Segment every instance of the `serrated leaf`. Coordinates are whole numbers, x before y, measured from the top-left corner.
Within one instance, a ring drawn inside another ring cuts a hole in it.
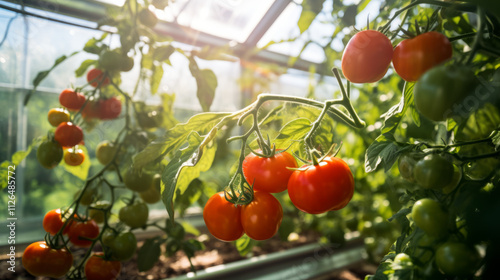
[[[403,95],[399,103],[391,108],[384,114],[380,117],[384,118],[384,124],[381,130],[381,134],[393,133],[399,125],[410,104],[413,104],[413,91],[414,83],[406,83],[403,91]]]
[[[107,37],[107,33],[105,31],[102,36],[98,39],[94,38],[89,39],[86,43],[83,49],[85,52],[93,54],[100,54],[102,50],[103,50],[108,47],[100,43]]]
[[[157,242],[156,238],[152,238],[146,240],[142,246],[138,251],[137,264],[139,271],[142,272],[146,271],[154,267],[154,266],[159,259],[161,252],[160,244]]]
[[[199,148],[205,138],[201,137],[197,132],[191,132],[189,135],[187,140],[189,144],[187,147],[178,151],[167,165],[162,173],[162,200],[171,219],[174,220],[174,211],[173,202],[175,198],[176,189],[179,188],[181,194],[184,192],[191,181],[199,176],[201,172],[206,171],[211,167],[215,155],[216,147],[215,142],[211,145],[209,144],[205,147]]]
[[[83,61],[79,67],[79,68],[75,70],[75,75],[76,77],[80,77],[84,75],[84,74],[91,65],[93,65],[97,64],[97,60],[90,59],[86,59],[88,60]]]
[[[244,256],[251,252],[255,244],[255,242],[245,234],[235,242],[236,248],[241,256]]]
[[[306,134],[310,131],[311,127],[311,122],[307,119],[303,118],[299,118],[290,122],[283,126],[278,135],[274,140],[274,142],[278,148],[286,148],[301,139],[305,137]]]
[[[383,134],[378,137],[368,148],[365,155],[365,170],[367,173],[375,171],[383,163],[384,170],[387,171],[391,168],[396,161],[400,153],[410,149],[413,147],[409,144],[396,142],[394,138],[391,134]]]
[[[216,76],[212,70],[208,69],[199,69],[198,65],[192,55],[189,59],[189,68],[192,75],[195,79],[197,84],[197,96],[200,104],[202,108],[205,112],[209,111],[213,101],[215,94],[215,90],[218,84]]]
[[[60,165],[62,165],[66,171],[72,174],[83,181],[87,179],[89,171],[91,165],[90,158],[88,154],[88,152],[85,146],[78,146],[78,148],[82,150],[85,156],[84,160],[81,165],[77,166],[71,166],[67,164],[66,164],[64,160],[61,161]]]
[[[164,136],[154,141],[150,144],[141,152],[134,156],[133,160],[134,166],[140,169],[149,163],[163,157],[170,152],[177,150],[183,146],[187,138],[192,131],[196,131],[201,134],[205,134],[224,117],[231,113],[201,113],[190,118],[187,123],[178,124],[166,132]]]
[[[150,84],[151,92],[152,94],[156,94],[158,90],[161,80],[163,76],[164,72],[163,66],[161,64],[159,65],[154,65],[153,68],[153,72],[150,78]]]

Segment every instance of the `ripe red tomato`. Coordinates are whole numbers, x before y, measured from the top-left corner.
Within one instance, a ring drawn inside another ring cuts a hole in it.
[[[94,100],[89,100],[82,110],[81,115],[86,119],[98,118],[100,114],[99,102]]]
[[[265,240],[270,238],[276,234],[281,224],[283,216],[283,211],[280,203],[272,194],[265,192],[254,192],[254,197],[251,203],[242,206],[241,211],[241,222],[244,232],[251,238],[255,240]]]
[[[62,145],[60,146],[67,147],[72,147],[80,143],[83,139],[83,133],[82,129],[78,126],[70,122],[64,122],[66,123],[62,123],[56,128],[55,132],[54,139]]]
[[[54,108],[49,110],[48,115],[47,117],[49,122],[53,127],[57,127],[61,123],[70,121],[70,117],[69,113],[66,109],[60,108]]]
[[[105,260],[103,252],[99,252],[93,254],[87,261],[84,268],[84,272],[87,280],[110,280],[117,279],[120,273],[121,269],[121,265],[120,261]]]
[[[35,242],[29,245],[25,250],[22,257],[22,265],[32,276],[43,276],[55,278],[61,277],[69,271],[73,263],[73,257],[71,253],[65,249],[51,249],[44,241]]]
[[[412,82],[417,81],[423,73],[435,66],[451,58],[452,56],[452,47],[447,37],[439,32],[432,31],[430,32],[424,33],[413,38],[401,41],[394,50],[393,61],[394,68],[400,77],[407,81]]]
[[[60,104],[70,110],[78,110],[82,107],[86,100],[85,96],[82,94],[78,92],[76,92],[72,89],[65,89],[60,93],[59,100]]]
[[[243,229],[241,223],[241,207],[228,202],[225,198],[224,192],[220,192],[213,195],[207,202],[203,211],[203,217],[206,225],[210,233],[215,237],[223,241],[233,241],[239,239],[243,234]]]
[[[349,167],[341,158],[331,157],[325,159],[316,166],[305,166],[303,170],[295,170],[290,179],[288,185],[289,196],[293,204],[299,209],[307,213],[314,214],[318,214],[333,210],[338,210],[344,207],[352,198],[354,191],[354,179]]]
[[[286,190],[289,178],[294,171],[287,168],[297,168],[298,166],[295,159],[292,155],[285,151],[274,155],[273,157],[267,158],[258,156],[252,153],[246,156],[242,166],[244,175],[249,184],[253,184],[254,191],[261,191],[273,193],[278,193]]]
[[[386,73],[390,64],[393,54],[393,49],[391,41],[383,33],[373,30],[365,30],[355,34],[349,41],[344,50],[341,65],[343,73],[346,79],[354,83],[371,83],[380,80]]]
[[[71,166],[78,166],[82,164],[85,158],[85,156],[82,149],[79,149],[78,146],[73,147],[75,148],[70,148],[65,150],[64,153],[64,157],[65,163]]]
[[[72,222],[69,227],[67,235],[69,239],[75,246],[84,247],[89,247],[92,243],[92,241],[87,239],[94,239],[98,237],[99,233],[99,228],[97,224],[94,220],[90,220],[82,222],[76,221]]]
[[[45,231],[53,235],[54,235],[63,227],[64,223],[62,219],[61,213],[61,209],[53,209],[46,213],[43,220],[43,227]]]
[[[103,87],[110,84],[110,78],[106,76],[105,78],[103,71],[99,69],[95,68],[90,70],[87,74],[87,81],[91,86],[96,87]]]
[[[113,119],[117,118],[120,114],[122,109],[121,101],[115,97],[112,97],[108,99],[103,99],[99,100],[98,106],[99,108],[99,118],[102,120],[106,120]]]

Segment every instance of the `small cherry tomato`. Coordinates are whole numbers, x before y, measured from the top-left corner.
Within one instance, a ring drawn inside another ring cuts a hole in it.
[[[152,180],[152,183],[149,189],[143,192],[140,192],[139,194],[142,200],[147,203],[152,204],[156,203],[156,202],[160,201],[161,197],[161,175],[159,174],[155,174]]]
[[[84,271],[87,280],[112,280],[117,279],[120,273],[121,269],[121,265],[120,261],[106,260],[102,252],[92,254],[85,264]]]
[[[83,222],[77,221],[73,221],[69,227],[67,235],[68,235],[70,242],[79,247],[88,247],[92,244],[92,240],[88,239],[94,239],[98,237],[99,233],[99,228],[97,224],[94,220],[88,220]]]
[[[297,168],[298,166],[295,159],[292,155],[285,151],[286,152],[277,153],[273,156],[268,158],[259,156],[252,153],[248,154],[244,159],[242,167],[245,178],[249,184],[253,185],[254,191],[261,191],[273,193],[278,193],[287,189],[288,180],[293,172],[294,171],[287,168]]]
[[[64,122],[66,123],[61,123],[56,129],[54,135],[54,139],[62,145],[60,146],[67,147],[72,147],[79,144],[83,139],[84,135],[82,129],[78,126],[70,122]]]
[[[78,110],[82,107],[86,100],[85,96],[82,94],[72,89],[65,89],[60,93],[59,97],[59,101],[61,105],[71,110],[77,111]]]
[[[219,192],[210,197],[205,206],[203,212],[203,217],[206,225],[210,233],[219,240],[226,241],[234,241],[240,238],[244,234],[241,222],[241,207],[233,204],[227,201],[223,192]]]
[[[280,203],[272,194],[265,192],[254,192],[254,198],[250,203],[241,207],[241,224],[245,233],[251,238],[255,240],[265,240],[270,238],[276,234],[281,224],[283,216],[283,211]]]
[[[101,99],[100,98],[98,108],[99,106],[99,118],[102,120],[108,120],[117,118],[120,114],[122,109],[121,101],[115,97],[112,97],[108,99]]]
[[[82,164],[85,158],[85,156],[83,150],[78,148],[78,145],[74,147],[67,149],[64,152],[64,159],[65,163],[71,166],[78,166]]]
[[[365,30],[355,34],[349,41],[344,50],[342,57],[341,65],[342,71],[346,79],[354,83],[371,83],[380,80],[386,73],[393,57],[393,49],[392,44],[388,37],[382,33],[374,30]]]
[[[119,210],[119,217],[120,221],[121,221],[127,225],[132,228],[137,228],[142,227],[147,224],[149,213],[149,209],[147,205],[143,202],[137,202],[137,200],[134,204],[125,206]]]
[[[81,114],[85,119],[89,119],[98,118],[100,114],[99,102],[95,100],[89,100],[83,108]]]
[[[150,28],[152,28],[157,24],[158,20],[158,19],[155,13],[154,13],[148,9],[142,9],[138,14],[138,18],[140,23]]]
[[[416,163],[413,169],[414,178],[418,184],[424,188],[429,189],[441,189],[446,186],[452,181],[454,172],[454,168],[452,162],[437,154],[432,154],[426,156],[421,160]]]
[[[54,108],[49,110],[48,115],[48,120],[50,124],[54,127],[56,127],[60,124],[64,122],[69,122],[70,120],[70,116],[68,111],[62,108]]]
[[[107,201],[98,201],[92,204],[89,206],[93,209],[89,209],[89,217],[97,223],[100,224],[104,222],[106,217],[104,212],[108,210],[110,203]]]
[[[325,159],[316,166],[303,166],[301,169],[294,171],[288,183],[288,190],[289,196],[292,202],[299,210],[312,214],[318,214],[333,210],[338,210],[346,206],[351,199],[354,193],[354,179],[348,165],[342,159],[334,157],[325,158]]]
[[[90,70],[87,74],[87,81],[91,86],[96,87],[102,87],[106,86],[110,84],[110,80],[109,77],[105,76],[105,75],[102,70],[95,68]]]
[[[43,227],[45,231],[53,235],[54,235],[60,231],[64,224],[61,214],[61,209],[53,209],[46,213],[43,220]]]
[[[448,223],[449,217],[448,213],[443,210],[438,202],[434,200],[428,198],[424,198],[417,201],[414,205],[411,212],[414,223],[431,237],[441,238],[446,236],[448,233]]]
[[[137,241],[135,235],[131,232],[122,232],[116,235],[115,235],[110,238],[108,237],[107,243],[110,248],[112,257],[113,260],[124,261],[129,260],[133,256],[136,251],[137,247]]]
[[[25,270],[34,276],[43,276],[55,278],[59,278],[65,275],[70,269],[73,263],[73,257],[71,253],[65,249],[51,249],[43,240],[38,242],[35,242],[29,245],[25,250],[22,257],[22,264]]]
[[[104,140],[97,145],[96,152],[96,156],[98,160],[101,164],[106,165],[110,163],[113,159],[117,151],[117,149],[113,143],[107,140]]]
[[[124,183],[127,188],[134,191],[141,192],[148,190],[152,184],[153,174],[146,172],[137,172],[132,169],[128,169],[130,170],[127,170],[123,178]]]
[[[393,65],[395,70],[401,78],[409,82],[417,81],[423,73],[435,66],[440,64],[452,57],[452,47],[447,37],[439,32],[431,31],[422,34],[410,39],[406,39],[400,42],[394,50],[393,59]]]
[[[59,164],[63,157],[63,149],[59,143],[54,141],[45,141],[40,144],[37,150],[37,158],[39,162],[44,168],[51,169],[55,167]]]
[[[436,252],[436,264],[441,271],[447,275],[463,278],[473,275],[478,268],[480,260],[480,255],[476,248],[467,245],[463,243],[449,241],[439,246]]]

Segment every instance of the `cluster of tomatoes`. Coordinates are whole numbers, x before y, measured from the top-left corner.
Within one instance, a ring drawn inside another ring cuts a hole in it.
[[[37,159],[43,167],[50,169],[58,165],[63,158],[66,165],[75,166],[81,165],[85,159],[85,155],[83,150],[77,146],[83,144],[84,134],[79,125],[75,124],[73,120],[79,115],[86,119],[94,118],[98,118],[102,120],[109,120],[117,118],[120,115],[122,107],[121,101],[115,97],[104,99],[103,97],[95,101],[92,97],[87,99],[85,95],[73,89],[64,89],[59,96],[59,101],[62,107],[50,109],[48,113],[48,121],[55,129],[53,138],[47,140],[41,143],[37,151]],[[101,70],[96,68],[89,71],[87,75],[87,79],[90,85],[96,88],[108,85],[110,81]]]
[[[279,151],[268,157],[258,154],[251,153],[245,157],[242,166],[244,178],[253,188],[253,200],[249,203],[240,205],[229,202],[226,198],[226,192],[220,192],[212,196],[206,204],[203,213],[206,225],[211,234],[222,241],[233,241],[239,239],[244,233],[249,237],[255,240],[263,240],[268,239],[275,235],[279,228],[283,217],[283,212],[280,202],[270,193],[279,193],[287,190],[291,201],[299,210],[312,214],[318,214],[341,209],[347,205],[354,193],[354,181],[353,176],[347,164],[341,159],[334,157],[327,157],[315,165],[305,165],[299,168],[293,155],[285,151]]]
[[[411,38],[402,40],[394,49],[389,38],[381,32],[373,30],[364,30],[354,35],[347,44],[342,57],[342,70],[345,78],[354,83],[371,83],[380,80],[386,73],[391,63],[396,73],[407,82],[415,82],[413,93],[416,108],[424,116],[433,121],[442,121],[452,117],[466,117],[460,106],[463,101],[478,85],[476,77],[470,68],[459,64],[447,63],[452,57],[452,46],[448,38],[444,35],[435,31],[426,32]]]
[[[129,231],[119,231],[106,224],[102,233],[98,224],[103,224],[111,213],[111,203],[103,200],[92,202],[96,196],[96,189],[88,188],[79,197],[79,205],[88,206],[88,218],[75,214],[71,217],[72,210],[55,209],[47,212],[43,220],[43,228],[50,236],[47,240],[53,243],[49,244],[44,241],[35,242],[28,246],[23,254],[22,262],[25,269],[34,276],[45,276],[57,278],[67,274],[73,265],[73,256],[68,247],[68,243],[80,248],[90,248],[99,240],[105,252],[93,252],[83,266],[86,279],[117,279],[121,269],[121,261],[129,260],[137,250],[137,241],[135,235]],[[127,172],[124,177],[125,186],[130,190],[138,191],[142,200],[135,200],[120,209],[118,215],[120,221],[131,229],[145,227],[150,213],[146,203],[156,203],[160,198],[160,176],[144,173],[140,176],[131,176],[132,172]]]

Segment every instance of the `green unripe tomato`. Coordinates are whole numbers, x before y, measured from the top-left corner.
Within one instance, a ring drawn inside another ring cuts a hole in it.
[[[105,218],[105,213],[104,213],[106,210],[110,205],[111,204],[107,201],[98,201],[90,205],[91,207],[96,209],[90,209],[89,212],[89,217],[99,224],[104,222]]]
[[[403,178],[409,181],[414,181],[414,175],[413,173],[414,167],[417,161],[412,157],[408,154],[404,154],[398,158],[398,166],[400,174]]]
[[[137,245],[137,241],[135,235],[131,232],[121,232],[114,238],[112,242],[110,247],[112,255],[113,260],[124,261],[129,260],[133,256],[136,251]]]
[[[123,178],[124,183],[127,188],[134,191],[138,192],[142,192],[146,191],[151,187],[153,179],[153,175],[147,172],[137,172],[132,169],[128,169],[130,170],[127,170]]]
[[[473,275],[477,269],[480,261],[480,257],[479,253],[476,248],[467,245],[463,243],[455,242],[447,242],[438,247],[436,254],[436,264],[441,271],[445,274],[451,276],[461,277],[465,277]]]
[[[431,154],[426,156],[416,164],[413,171],[413,175],[417,183],[424,188],[431,189],[440,189],[448,185],[452,180],[454,172],[454,167],[452,163],[446,159],[439,155],[435,154]]]
[[[138,14],[138,18],[140,23],[150,28],[152,28],[158,23],[158,19],[156,15],[151,11],[148,9],[142,9]]]
[[[39,162],[44,168],[51,169],[55,167],[59,164],[63,157],[64,152],[61,146],[58,142],[54,141],[46,141],[41,143],[37,150],[37,158]]]
[[[433,121],[443,121],[450,117],[459,117],[463,118],[467,117],[469,113],[467,109],[468,105],[464,102],[466,97],[474,92],[477,82],[475,75],[469,67],[452,65],[441,65],[433,68],[424,73],[415,84],[414,89],[414,99],[417,110],[424,116]]]
[[[412,211],[412,217],[415,224],[416,225],[429,235],[434,237],[439,238],[445,237],[448,233],[448,227],[449,217],[448,213],[443,210],[438,202],[431,199],[425,198],[417,201],[414,205]]]
[[[121,221],[127,225],[132,228],[137,228],[142,227],[147,224],[149,212],[148,206],[142,202],[135,202],[134,204],[126,206],[120,209],[119,213],[119,217],[120,221]]]
[[[110,163],[113,159],[114,158],[117,151],[117,149],[115,145],[111,142],[107,140],[103,140],[105,141],[100,142],[97,147],[96,150],[96,156],[98,160],[101,164],[106,165]]]

